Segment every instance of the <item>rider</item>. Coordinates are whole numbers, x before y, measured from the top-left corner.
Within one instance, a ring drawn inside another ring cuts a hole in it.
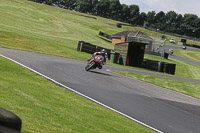
[[[104,59],[103,63],[98,66],[99,69],[102,69],[102,66],[105,65],[108,57],[107,58],[107,53],[105,49],[103,49],[99,52],[95,52],[92,56],[88,61],[93,57],[97,56],[95,55],[100,55],[104,57]]]
[[[169,49],[169,53],[171,56],[174,52],[173,49]]]

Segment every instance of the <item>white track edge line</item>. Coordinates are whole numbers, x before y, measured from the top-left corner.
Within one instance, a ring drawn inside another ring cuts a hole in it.
[[[163,133],[163,132],[146,124],[140,121],[135,119],[130,116],[127,115],[121,112],[106,105],[98,101],[83,94],[75,90],[64,85],[49,77],[37,71],[22,64],[8,57],[1,54],[0,55],[1,56],[21,66],[41,76],[51,81],[51,82],[55,82],[54,83],[59,85],[79,95],[92,101],[98,104],[111,110],[127,118],[140,124],[155,131],[159,133]]]

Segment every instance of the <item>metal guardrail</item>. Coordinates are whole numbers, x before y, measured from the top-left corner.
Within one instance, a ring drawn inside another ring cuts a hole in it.
[[[94,52],[98,52],[102,50],[103,49],[105,49],[107,52],[108,58],[110,61],[110,57],[111,49],[107,49],[96,45],[94,45],[90,43],[82,41],[80,41],[78,42],[77,51],[89,53],[89,54],[93,54]]]
[[[187,46],[191,47],[198,48],[200,49],[200,45],[190,44],[183,44],[183,46]]]
[[[110,40],[112,40],[112,39],[111,35],[109,35],[105,33],[100,31],[99,34],[101,36],[106,38]]]

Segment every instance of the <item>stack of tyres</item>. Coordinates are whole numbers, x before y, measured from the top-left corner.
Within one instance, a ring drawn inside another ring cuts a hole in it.
[[[2,108],[0,108],[0,133],[20,133],[21,131],[22,124],[22,120],[15,114],[9,111]]]
[[[175,73],[176,64],[174,64],[166,63],[164,66],[164,72],[170,74],[174,75]]]

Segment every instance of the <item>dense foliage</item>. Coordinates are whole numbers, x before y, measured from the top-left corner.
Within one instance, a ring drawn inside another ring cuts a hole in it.
[[[95,15],[120,21],[124,22],[129,23],[136,26],[141,26],[145,25],[151,28],[158,29],[162,31],[179,34],[194,37],[200,38],[200,19],[197,15],[191,14],[186,14],[182,15],[172,11],[165,13],[161,10],[158,14],[154,11],[149,11],[148,13],[140,12],[139,6],[137,5],[131,5],[121,4],[119,0],[44,0],[31,0],[33,1],[43,3],[68,9],[75,11],[78,11],[84,13]]]

